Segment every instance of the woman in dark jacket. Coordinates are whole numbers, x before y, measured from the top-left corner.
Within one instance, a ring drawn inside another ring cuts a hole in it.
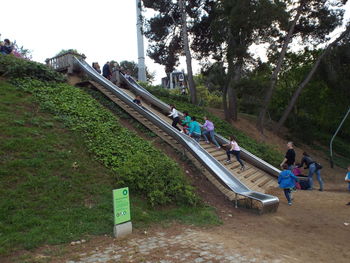
[[[320,171],[317,166],[316,162],[305,152],[303,154],[303,159],[302,157],[301,164],[297,167],[302,167],[305,163],[306,167],[303,169],[309,169],[308,176],[309,186],[310,186],[309,190],[312,190],[313,188],[313,174],[315,173],[317,177],[320,187],[319,191],[323,191],[323,181],[321,177]]]

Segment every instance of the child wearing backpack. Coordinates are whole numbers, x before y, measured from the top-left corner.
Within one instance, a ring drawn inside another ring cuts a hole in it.
[[[288,202],[288,205],[292,205],[292,203],[291,190],[295,188],[296,187],[296,183],[298,180],[296,176],[288,169],[288,165],[286,163],[282,166],[284,170],[279,174],[278,181],[279,187],[283,189],[284,191],[284,193]]]

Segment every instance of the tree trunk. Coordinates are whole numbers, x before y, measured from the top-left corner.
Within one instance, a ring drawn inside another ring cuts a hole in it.
[[[227,94],[229,82],[228,84],[227,82],[223,89],[222,100],[224,112],[225,118],[226,121],[230,122],[231,119],[229,113],[227,103]]]
[[[193,77],[192,64],[192,59],[190,50],[189,45],[188,35],[187,28],[187,22],[186,13],[183,0],[179,0],[178,2],[179,4],[179,8],[181,13],[182,31],[182,35],[184,48],[186,59],[187,68],[188,80],[188,86],[190,91],[191,101],[193,104],[197,104],[197,94],[195,85]]]
[[[240,81],[242,73],[242,67],[243,59],[238,59],[233,71],[234,72],[233,76],[230,81],[229,90],[229,105],[230,117],[233,121],[237,121],[238,119],[238,111],[237,94],[235,88],[239,81]]]
[[[289,44],[294,31],[295,26],[301,14],[303,7],[306,2],[304,1],[302,2],[301,2],[297,10],[297,13],[291,25],[287,35],[284,42],[276,67],[271,76],[270,83],[270,85],[265,95],[264,101],[257,120],[256,126],[258,130],[263,134],[266,113],[273,93],[274,88],[276,84],[278,75],[281,69],[284,58]]]
[[[287,119],[297,100],[301,92],[304,88],[309,82],[317,69],[320,63],[323,58],[333,46],[347,35],[350,31],[350,25],[348,25],[346,29],[340,36],[327,46],[327,47],[319,56],[313,66],[311,70],[306,77],[303,82],[299,85],[297,89],[294,93],[292,98],[284,112],[277,125],[276,130],[279,130],[284,124]]]

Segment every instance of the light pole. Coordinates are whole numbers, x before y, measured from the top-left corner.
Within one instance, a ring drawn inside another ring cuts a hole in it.
[[[138,52],[138,80],[141,81],[146,82],[146,78],[145,61],[144,48],[144,44],[142,30],[141,8],[141,0],[136,0],[137,23],[137,32]]]

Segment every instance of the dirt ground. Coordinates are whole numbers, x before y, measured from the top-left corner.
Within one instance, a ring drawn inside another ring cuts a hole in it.
[[[350,224],[350,206],[345,205],[350,199],[350,194],[338,185],[329,185],[327,190],[323,192],[315,191],[299,191],[294,194],[293,206],[288,206],[286,201],[279,188],[273,191],[281,200],[278,211],[272,214],[258,215],[239,209],[235,209],[229,201],[224,200],[219,192],[202,193],[203,198],[210,204],[215,205],[223,224],[215,227],[197,227],[181,225],[175,223],[167,227],[155,225],[147,229],[138,229],[125,239],[117,240],[108,236],[92,237],[85,244],[74,246],[66,245],[58,247],[44,247],[32,252],[30,258],[35,260],[25,262],[95,262],[102,257],[104,251],[112,250],[115,245],[123,249],[112,253],[127,256],[125,260],[111,260],[102,262],[184,262],[176,259],[176,255],[183,253],[191,256],[190,252],[197,251],[198,255],[189,258],[186,262],[349,262],[350,252],[348,246],[350,239]],[[168,245],[167,249],[158,246],[153,253],[141,256],[142,246],[147,246],[147,240],[152,240],[161,232],[170,240],[176,239],[176,234],[184,236],[187,231],[191,231],[193,243],[189,246]],[[224,255],[233,260],[206,260],[200,261],[200,248],[195,240],[203,240],[205,248],[219,245],[219,249],[210,249],[209,253],[212,258],[219,258]],[[11,259],[3,259],[2,263],[13,262],[24,262]],[[139,244],[139,248],[135,248],[135,244]],[[247,260],[238,260],[243,257]],[[208,191],[210,186],[208,181]],[[235,257],[226,255],[235,255]]]
[[[270,193],[280,197],[280,203],[277,213],[258,215],[242,209],[235,209],[232,203],[224,199],[223,195],[205,178],[199,174],[193,166],[183,162],[179,156],[157,139],[153,139],[155,144],[179,162],[188,175],[192,178],[199,194],[205,202],[215,207],[219,216],[223,222],[221,226],[207,227],[198,227],[182,225],[175,223],[167,227],[155,225],[147,229],[136,229],[133,234],[122,240],[116,240],[109,236],[91,237],[86,243],[75,246],[66,245],[51,247],[46,246],[30,253],[31,262],[95,262],[93,256],[98,256],[101,251],[111,249],[111,245],[122,247],[129,259],[120,260],[100,261],[104,262],[181,262],[175,256],[188,251],[197,251],[201,249],[193,244],[193,248],[177,246],[169,246],[165,249],[159,247],[152,253],[131,259],[137,253],[126,249],[136,242],[146,242],[156,237],[160,232],[171,239],[190,230],[194,242],[198,239],[206,241],[205,246],[213,246],[210,252],[214,259],[201,258],[200,253],[186,262],[349,262],[350,254],[349,244],[350,240],[350,206],[345,205],[350,201],[350,194],[345,183],[340,179],[333,182],[333,178],[345,178],[345,171],[339,168],[331,169],[325,166],[322,172],[325,181],[325,191],[299,191],[294,194],[293,206],[288,206],[281,189],[271,189]],[[280,151],[285,152],[286,141],[267,131],[265,137],[261,137],[255,130],[252,123],[244,118],[234,125],[256,139],[274,144]],[[310,151],[313,156],[322,163],[327,163],[326,158],[306,146],[295,148],[299,159],[303,150]],[[11,258],[0,259],[2,263],[13,262],[25,262],[17,260],[21,252]],[[218,260],[223,255],[224,250],[227,260]],[[317,189],[318,183],[315,179],[315,188]],[[130,125],[125,124],[128,128],[133,129]],[[217,248],[213,247],[220,244]]]

